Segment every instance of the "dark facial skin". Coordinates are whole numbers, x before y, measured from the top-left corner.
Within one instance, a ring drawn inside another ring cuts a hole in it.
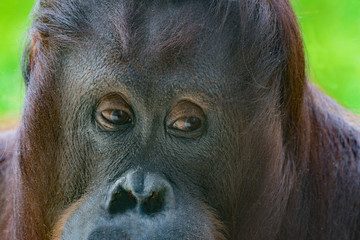
[[[90,190],[84,188],[85,195],[80,206],[68,217],[61,235],[61,239],[214,239],[218,227],[212,221],[215,211],[207,205],[211,202],[216,206],[219,201],[213,192],[223,192],[214,185],[221,176],[215,169],[222,163],[228,157],[215,150],[231,144],[230,132],[240,130],[238,126],[230,128],[227,119],[234,115],[240,119],[239,107],[225,106],[226,102],[237,98],[239,89],[225,82],[235,82],[225,73],[230,64],[221,55],[207,59],[212,53],[207,50],[185,56],[169,69],[167,61],[134,59],[124,62],[118,61],[108,50],[119,46],[101,43],[97,41],[86,41],[80,49],[70,52],[64,56],[57,74],[61,98],[60,106],[61,112],[72,112],[71,116],[61,120],[64,141],[60,146],[68,146],[75,142],[87,143],[87,152],[79,153],[72,152],[83,147],[75,145],[69,149],[63,149],[62,160],[67,170],[66,178],[76,178],[77,172],[88,171],[86,175],[92,176],[84,186],[93,186]],[[228,49],[227,42],[217,42],[220,49]],[[148,19],[150,27],[155,19],[163,16],[153,16]],[[215,40],[210,39],[206,44],[215,44]],[[150,33],[157,29],[149,29]],[[161,54],[155,51],[153,55]]]
[[[216,136],[227,131],[222,122],[225,113],[219,110],[213,102],[220,101],[213,94],[222,90],[216,87],[211,91],[203,91],[206,87],[219,81],[220,71],[205,67],[207,74],[215,78],[211,79],[204,74],[193,75],[174,68],[164,75],[153,69],[146,71],[136,71],[132,64],[113,61],[109,64],[105,59],[109,53],[92,43],[87,43],[81,51],[83,55],[75,51],[65,57],[63,68],[59,73],[63,99],[61,106],[62,112],[73,112],[72,119],[63,119],[61,125],[67,137],[62,145],[68,146],[72,142],[85,141],[91,151],[79,154],[75,165],[72,150],[79,149],[76,145],[73,149],[64,150],[63,160],[66,165],[72,166],[66,177],[72,177],[85,168],[92,177],[86,184],[97,187],[87,193],[82,205],[69,217],[62,234],[63,239],[93,239],[112,239],[116,238],[147,239],[214,239],[212,232],[216,227],[208,218],[213,215],[199,200],[204,201],[205,186],[203,182],[214,182],[213,166],[219,154],[212,151],[226,139]],[[145,210],[146,201],[159,206]],[[124,198],[114,196],[120,192],[128,196]],[[195,67],[189,68],[189,72],[198,72]],[[161,195],[151,200],[153,193]],[[68,89],[67,85],[76,90],[76,98],[73,90]],[[87,74],[95,71],[97,75]],[[203,66],[211,64],[203,62]]]
[[[65,181],[76,182],[77,173],[84,172],[86,176],[92,176],[80,186],[84,194],[80,200],[81,204],[66,218],[61,235],[61,239],[221,239],[218,227],[214,221],[216,209],[227,208],[220,205],[224,190],[219,182],[225,170],[217,171],[225,162],[236,168],[236,161],[241,161],[240,157],[234,158],[234,148],[231,154],[225,154],[217,149],[227,149],[232,143],[231,133],[241,131],[240,123],[248,113],[240,110],[238,98],[242,88],[233,83],[245,81],[229,74],[232,63],[226,58],[230,48],[229,41],[220,38],[211,30],[211,25],[204,27],[209,33],[208,39],[198,44],[191,45],[191,54],[184,53],[178,58],[174,55],[166,56],[174,58],[170,66],[168,58],[158,59],[154,57],[167,53],[162,49],[151,50],[149,56],[137,57],[145,53],[135,51],[139,49],[150,49],[152,44],[169,23],[164,21],[169,14],[181,14],[204,6],[193,4],[180,9],[170,6],[155,14],[150,10],[145,11],[146,22],[138,27],[145,30],[139,41],[143,44],[128,50],[129,59],[124,60],[110,49],[122,48],[113,40],[104,43],[97,39],[85,41],[80,45],[63,55],[61,63],[56,74],[60,98],[60,113],[71,112],[71,116],[62,113],[60,121],[62,127],[61,158],[62,164],[67,171],[61,170]],[[184,24],[190,27],[199,20],[196,12]],[[272,146],[268,139],[263,138],[257,143]],[[228,121],[233,118],[238,119],[238,126]],[[254,183],[252,191],[248,197],[258,190]],[[81,151],[82,147],[75,143],[86,145],[86,151]],[[265,158],[271,152],[259,153]],[[230,27],[223,30],[231,33]],[[279,124],[274,124],[274,128],[280,128]],[[217,45],[216,51],[210,46]],[[214,52],[219,50],[219,54],[214,56]],[[252,163],[261,166],[259,162]],[[264,171],[259,167],[258,172]],[[69,187],[68,192],[74,191]]]

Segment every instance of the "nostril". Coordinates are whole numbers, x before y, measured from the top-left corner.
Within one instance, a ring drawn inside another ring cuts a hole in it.
[[[128,210],[135,208],[137,203],[136,197],[131,193],[133,192],[123,189],[125,188],[119,187],[112,195],[110,200],[108,204],[108,211],[110,214],[114,214],[123,213]]]
[[[140,213],[144,215],[152,216],[162,211],[166,208],[173,208],[175,203],[174,193],[170,184],[159,175],[151,173],[145,173],[139,170],[129,170],[109,187],[109,190],[105,200],[104,208],[110,215],[123,214],[128,211]]]
[[[151,215],[159,212],[162,211],[165,205],[165,197],[166,191],[164,190],[162,191],[156,192],[152,192],[152,194],[141,203],[141,207],[140,208],[142,212],[148,215]]]

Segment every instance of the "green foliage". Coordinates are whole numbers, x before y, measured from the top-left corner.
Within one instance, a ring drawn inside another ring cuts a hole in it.
[[[27,28],[27,19],[34,1],[32,0],[1,0],[0,3],[0,76],[0,115],[19,115],[21,111],[22,100],[24,93],[24,85],[22,84],[20,67],[21,57],[21,47],[22,39]]]
[[[360,0],[293,0],[292,3],[299,20],[302,29],[308,63],[308,71],[310,79],[318,85],[320,85],[322,90],[337,100],[344,106],[355,112],[360,112]]]
[[[305,42],[305,48],[307,55],[309,77],[317,84],[328,94],[335,98],[346,107],[354,111],[360,111],[360,0],[346,0],[342,1],[334,0],[291,0],[294,7],[303,31],[303,35]],[[25,88],[21,81],[20,61],[21,59],[22,39],[27,28],[28,24],[28,19],[34,0],[1,0],[0,5],[0,99],[0,116],[9,115],[20,115],[23,96]]]

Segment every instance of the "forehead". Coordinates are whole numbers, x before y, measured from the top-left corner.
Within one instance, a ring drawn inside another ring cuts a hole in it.
[[[226,31],[224,21],[231,13],[222,14],[221,8],[218,9],[207,1],[148,1],[144,2],[140,1],[116,1],[109,5],[105,4],[98,4],[94,13],[92,22],[96,30],[96,32],[110,38],[119,45],[122,57],[126,59],[129,55],[134,57],[145,58],[151,56],[151,58],[157,57],[157,60],[176,56],[180,57],[190,52],[193,53],[195,48],[199,48],[199,41],[202,45],[206,45],[204,41],[215,37],[215,32]],[[224,40],[220,34],[218,34],[216,40]],[[230,28],[235,29],[235,24]]]
[[[219,14],[210,14],[209,5],[203,5],[202,1],[182,3],[172,2],[153,2],[149,4],[136,4],[130,1],[124,2],[114,2],[109,5],[98,5],[92,16],[92,21],[94,32],[93,38],[86,39],[82,50],[72,52],[72,64],[74,72],[97,72],[93,75],[80,76],[81,79],[88,79],[93,87],[105,79],[108,85],[114,88],[125,88],[130,91],[141,92],[142,97],[146,97],[146,92],[150,95],[157,91],[169,95],[178,93],[198,95],[203,94],[219,94],[225,92],[221,88],[233,89],[224,80],[231,64],[230,55],[230,48],[235,27],[222,23],[223,17]]]

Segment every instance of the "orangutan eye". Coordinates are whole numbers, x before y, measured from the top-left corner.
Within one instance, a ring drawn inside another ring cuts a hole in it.
[[[198,105],[192,102],[186,100],[182,100],[175,105],[171,110],[168,115],[166,119],[167,128],[167,132],[172,135],[178,137],[190,138],[194,138],[200,136],[204,133],[206,120],[206,116],[202,108]]]
[[[109,94],[101,99],[97,107],[96,114],[96,122],[101,126],[108,130],[122,130],[126,129],[132,125],[134,121],[133,113],[131,108],[127,101],[119,94]]]
[[[195,117],[185,117],[178,119],[173,123],[172,128],[178,129],[179,130],[188,132],[190,131],[194,131],[201,128],[202,124],[202,122],[199,118]]]
[[[101,116],[107,121],[112,124],[117,125],[123,125],[131,123],[132,121],[130,114],[123,110],[116,109],[114,110],[106,110],[101,112]]]

